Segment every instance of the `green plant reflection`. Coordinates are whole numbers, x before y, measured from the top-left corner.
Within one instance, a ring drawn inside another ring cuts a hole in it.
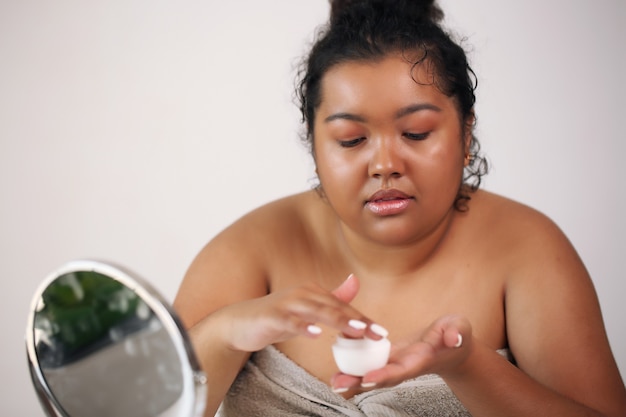
[[[92,352],[110,344],[144,327],[146,322],[152,318],[153,313],[137,294],[116,280],[93,271],[80,271],[62,275],[47,287],[42,295],[35,318],[36,345],[41,367],[58,367],[79,359]]]

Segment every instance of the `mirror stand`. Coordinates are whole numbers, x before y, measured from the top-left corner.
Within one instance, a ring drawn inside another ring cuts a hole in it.
[[[204,410],[206,395],[206,377],[200,368],[187,334],[172,308],[148,283],[129,271],[111,263],[89,260],[79,260],[67,263],[46,278],[35,293],[29,314],[26,335],[26,348],[30,375],[43,409],[49,417],[115,416],[134,417],[190,417],[201,416]]]

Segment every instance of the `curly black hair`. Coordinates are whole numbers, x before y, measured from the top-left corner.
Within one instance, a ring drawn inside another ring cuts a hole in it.
[[[331,10],[329,22],[320,28],[308,55],[303,60],[299,69],[296,90],[296,95],[306,131],[302,139],[314,153],[314,119],[321,100],[321,80],[331,67],[345,62],[379,60],[392,53],[401,53],[406,57],[418,57],[412,60],[413,66],[428,64],[432,78],[429,82],[436,86],[442,93],[454,99],[458,109],[464,132],[470,129],[471,137],[469,162],[465,169],[454,207],[461,211],[466,209],[470,194],[480,186],[482,176],[488,172],[487,160],[480,153],[480,145],[474,133],[475,114],[474,113],[476,77],[468,62],[465,52],[440,25],[444,15],[434,0],[331,0]]]

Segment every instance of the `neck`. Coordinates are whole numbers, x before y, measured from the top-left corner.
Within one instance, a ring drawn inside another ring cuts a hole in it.
[[[395,277],[399,279],[410,275],[420,269],[435,257],[446,241],[458,213],[452,208],[449,213],[431,230],[412,241],[393,245],[386,244],[372,240],[357,234],[340,222],[338,226],[339,244],[340,249],[343,253],[348,264],[356,275],[364,278],[369,275],[390,278]]]

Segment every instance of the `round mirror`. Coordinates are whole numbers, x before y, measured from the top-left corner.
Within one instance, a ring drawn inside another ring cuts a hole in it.
[[[88,260],[70,262],[50,275],[40,286],[32,301],[26,336],[27,350],[32,380],[44,409],[49,416],[65,416],[74,417],[91,416],[158,417],[202,416],[206,391],[206,379],[199,366],[185,332],[173,311],[157,292],[135,275],[111,264]]]

